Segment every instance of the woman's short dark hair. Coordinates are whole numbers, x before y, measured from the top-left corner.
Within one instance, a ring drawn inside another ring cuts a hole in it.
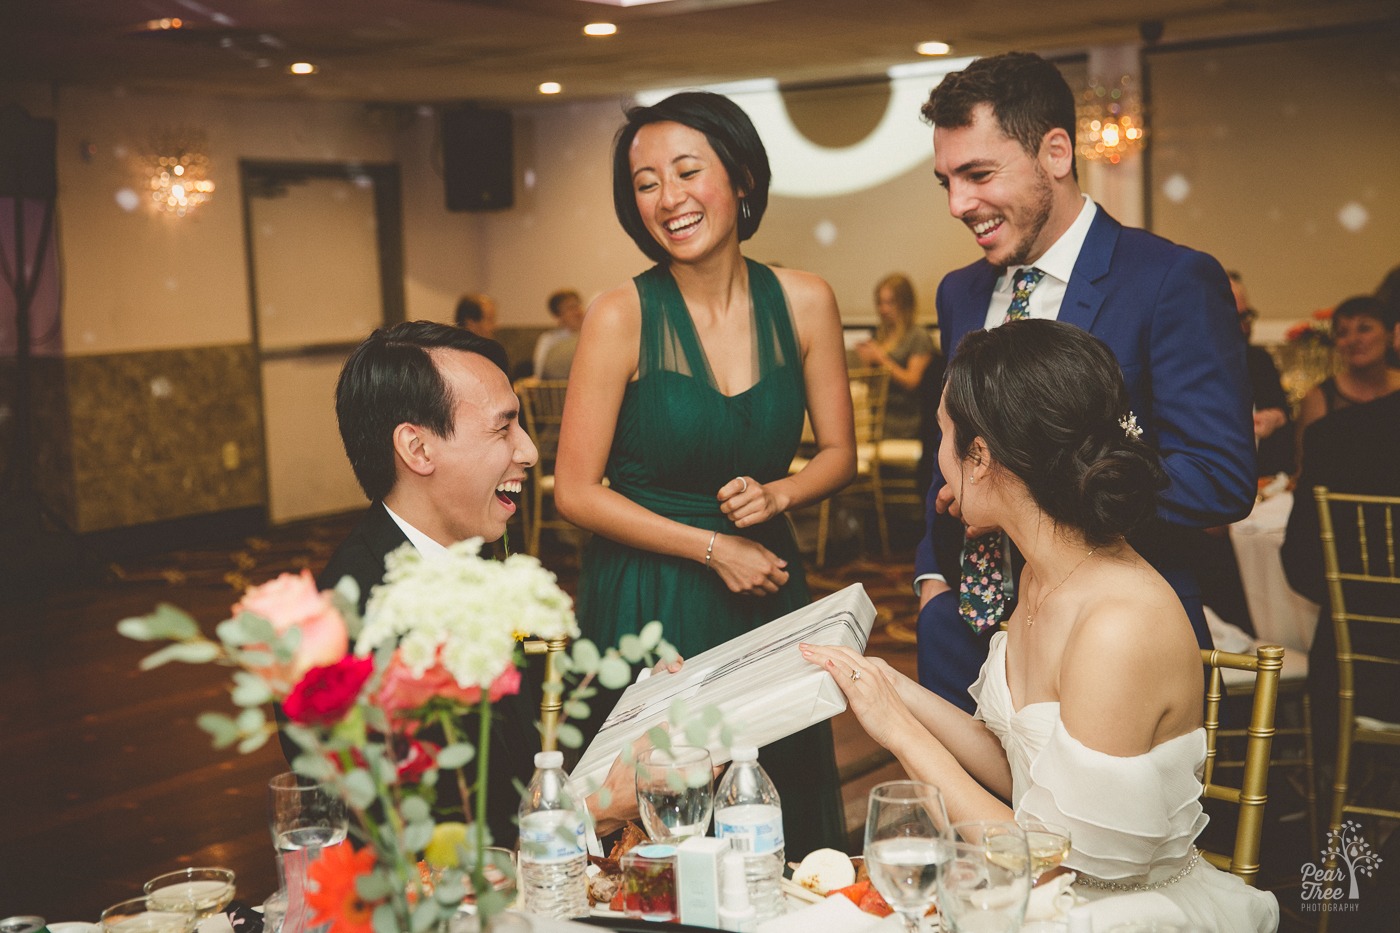
[[[478,323],[483,319],[484,310],[479,301],[470,296],[464,296],[459,301],[455,310],[455,322],[457,327],[464,328],[470,323]]]
[[[960,343],[947,368],[943,401],[954,431],[954,450],[965,459],[975,438],[982,437],[993,459],[1023,482],[1037,505],[1058,525],[1080,530],[1089,544],[1099,547],[1133,531],[1156,512],[1157,494],[1167,484],[1156,450],[1119,423],[1130,414],[1128,397],[1116,359],[1100,340],[1079,328],[1058,321],[1027,319],[968,334]]]
[[[1331,320],[1331,329],[1334,336],[1341,321],[1353,318],[1364,317],[1373,318],[1388,330],[1393,324],[1388,309],[1382,300],[1372,295],[1362,295],[1349,298],[1336,305]]]
[[[426,321],[413,321],[377,329],[349,354],[336,386],[336,411],[340,434],[357,481],[371,501],[381,500],[392,490],[396,477],[392,436],[401,423],[416,424],[444,438],[453,436],[455,400],[428,351],[432,349],[450,349],[480,354],[507,373],[508,359],[502,345],[457,327]]]
[[[654,123],[675,122],[703,133],[725,169],[736,190],[743,190],[748,207],[747,216],[741,210],[738,221],[738,239],[745,242],[757,231],[767,205],[771,171],[763,143],[748,115],[729,98],[712,92],[688,91],[674,94],[651,106],[632,106],[625,111],[626,121],[615,137],[613,155],[613,194],[615,210],[621,225],[643,253],[659,264],[669,262],[669,254],[647,229],[638,211],[630,161],[630,147],[641,127]]]
[[[975,60],[961,71],[947,74],[932,91],[920,111],[925,121],[935,126],[955,129],[971,126],[977,105],[988,103],[1003,133],[1016,142],[1033,158],[1037,156],[1046,133],[1056,128],[1065,129],[1073,151],[1076,138],[1077,119],[1074,93],[1054,64],[1033,53],[1014,51]],[[1073,177],[1077,179],[1077,160],[1072,165]]]

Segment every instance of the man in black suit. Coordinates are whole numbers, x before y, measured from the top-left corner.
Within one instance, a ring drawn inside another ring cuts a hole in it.
[[[1323,606],[1309,657],[1309,680],[1320,751],[1336,741],[1337,677],[1334,634],[1330,617],[1314,488],[1322,485],[1335,492],[1400,496],[1400,391],[1370,402],[1341,409],[1310,425],[1304,435],[1302,465],[1281,553],[1285,573],[1292,588]],[[1393,676],[1386,674],[1371,675],[1366,664],[1361,672],[1379,679],[1374,687],[1358,676],[1358,694],[1387,697],[1379,706],[1358,706],[1357,713],[1394,721],[1400,720],[1400,696],[1393,688]],[[1348,610],[1400,616],[1400,596],[1394,587],[1378,587],[1371,591],[1348,594]],[[1353,627],[1353,650],[1400,658],[1400,633],[1376,633],[1373,626]],[[1359,545],[1353,513],[1341,509],[1333,511],[1339,559],[1355,559]],[[1377,526],[1369,537],[1373,567],[1385,567],[1383,529]],[[1394,346],[1400,351],[1400,323],[1392,322]]]
[[[371,505],[318,577],[318,586],[329,590],[347,575],[359,584],[362,613],[373,587],[384,580],[386,554],[409,542],[425,555],[445,552],[447,545],[476,536],[492,543],[504,534],[526,474],[537,458],[537,448],[519,422],[519,404],[507,376],[507,356],[500,344],[459,328],[418,320],[375,331],[351,353],[344,366],[336,390],[336,412],[341,436],[352,468]],[[514,821],[519,800],[511,781],[528,782],[540,741],[533,725],[536,711],[526,697],[540,694],[528,688],[493,705],[487,823],[497,844],[512,845],[517,833]],[[590,797],[590,806],[602,831],[629,815],[631,773],[617,765],[607,779],[613,805],[603,809]],[[455,781],[444,776],[438,785],[441,805],[456,802]],[[300,750],[283,734],[283,749],[290,761]]]

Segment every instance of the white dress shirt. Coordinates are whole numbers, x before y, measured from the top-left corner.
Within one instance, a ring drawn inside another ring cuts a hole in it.
[[[447,548],[425,534],[398,515],[384,503],[384,508],[391,518],[419,552],[425,556],[441,556],[447,554]]]
[[[1097,209],[1088,195],[1084,194],[1082,208],[1075,220],[1052,246],[1030,265],[1046,274],[1029,296],[1027,316],[1031,318],[1056,320],[1067,289],[1069,280]],[[994,286],[985,321],[986,329],[1003,324],[1014,294],[1013,282],[1017,273],[1028,265],[1007,267]]]

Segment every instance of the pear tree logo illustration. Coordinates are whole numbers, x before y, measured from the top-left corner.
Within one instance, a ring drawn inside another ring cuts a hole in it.
[[[1349,820],[1336,829],[1327,831],[1327,841],[1318,863],[1307,863],[1302,866],[1302,887],[1301,896],[1307,910],[1356,910],[1359,896],[1359,878],[1372,876],[1382,863],[1383,859],[1360,833],[1360,824]]]

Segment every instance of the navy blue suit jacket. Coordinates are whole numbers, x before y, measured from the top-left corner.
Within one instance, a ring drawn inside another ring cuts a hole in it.
[[[1214,258],[1139,229],[1123,227],[1099,206],[1071,275],[1057,319],[1083,328],[1105,342],[1120,362],[1131,404],[1146,439],[1158,448],[1170,483],[1161,496],[1157,519],[1131,541],[1180,594],[1203,648],[1211,645],[1196,582],[1187,568],[1192,530],[1234,522],[1250,512],[1257,490],[1250,388],[1242,338],[1226,273]],[[916,551],[915,574],[942,573],[954,590],[932,599],[919,617],[919,677],[925,686],[966,710],[973,707],[967,691],[985,659],[990,631],[978,637],[956,614],[959,567],[954,548],[934,544],[951,540],[958,519],[936,513],[934,502],[945,481],[936,466],[927,506],[928,531]],[[945,276],[938,289],[937,306],[944,353],[952,360],[960,340],[970,331],[982,329],[995,282],[1003,270],[982,260]]]

